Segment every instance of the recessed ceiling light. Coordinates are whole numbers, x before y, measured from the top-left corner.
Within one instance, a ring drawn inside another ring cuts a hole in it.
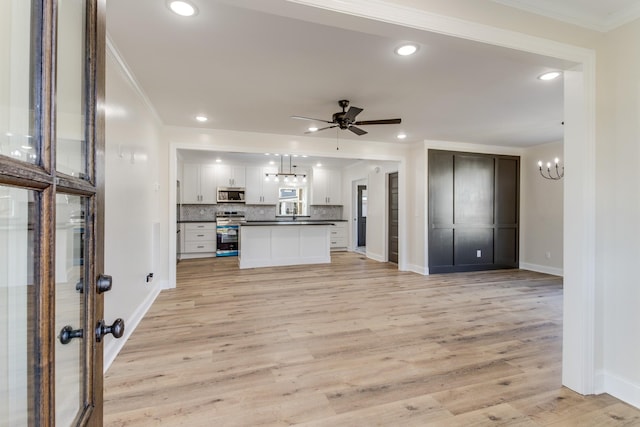
[[[559,77],[562,73],[558,71],[551,71],[553,72],[548,72],[543,74],[539,76],[538,77],[539,80],[547,81],[555,79]]]
[[[317,163],[316,166],[318,167],[322,167],[322,164],[321,163]]]
[[[308,130],[310,132],[314,132],[318,130],[318,128],[313,126],[311,127],[309,127]]]
[[[196,120],[200,122],[207,122],[208,120],[207,116],[199,115],[195,117]]]
[[[216,160],[217,163],[221,163],[222,161],[222,159],[218,158]]]
[[[197,12],[196,7],[187,1],[182,0],[180,1],[170,1],[168,4],[170,9],[175,13],[181,16],[187,17],[194,16]]]
[[[408,136],[404,133],[399,133],[397,136],[398,139],[404,139]]]
[[[406,44],[399,47],[395,50],[396,54],[397,54],[401,56],[408,56],[413,54],[418,50],[418,46],[414,44]]]

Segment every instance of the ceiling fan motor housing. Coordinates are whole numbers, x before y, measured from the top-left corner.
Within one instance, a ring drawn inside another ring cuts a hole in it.
[[[345,116],[345,112],[338,112],[333,114],[332,119],[334,123],[338,124],[341,129],[347,129],[349,124],[350,124],[347,118],[343,117]]]

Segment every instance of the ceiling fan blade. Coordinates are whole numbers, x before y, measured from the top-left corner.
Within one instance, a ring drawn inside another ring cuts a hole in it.
[[[360,136],[369,133],[367,132],[354,126],[349,126],[348,129],[352,132]]]
[[[331,121],[329,121],[322,119],[313,118],[301,116],[289,116],[291,117],[289,118],[306,120],[315,121],[327,123],[334,123]]]
[[[396,119],[388,119],[378,120],[360,121],[353,123],[356,125],[365,125],[386,124],[400,124],[402,119],[398,118]]]
[[[363,109],[356,107],[350,107],[348,111],[345,113],[344,117],[347,121],[352,122],[359,113],[363,111]]]
[[[320,131],[328,129],[337,127],[339,125],[331,125],[333,126],[329,126],[318,129],[315,131],[307,131],[303,133],[308,134],[316,133]]]

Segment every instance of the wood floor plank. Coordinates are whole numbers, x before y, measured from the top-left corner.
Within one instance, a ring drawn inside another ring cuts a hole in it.
[[[424,276],[398,270],[394,264],[375,262],[355,253],[334,253],[331,264],[239,270],[234,257],[182,261],[178,266],[178,288],[162,292],[105,376],[105,426],[289,426],[553,426],[640,425],[640,411],[607,395],[582,397],[561,386],[562,278],[527,271],[511,270]]]

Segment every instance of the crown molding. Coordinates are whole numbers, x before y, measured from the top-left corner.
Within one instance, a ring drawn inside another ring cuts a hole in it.
[[[156,109],[140,85],[124,59],[113,42],[108,33],[106,34],[106,53],[113,59],[120,69],[120,70],[151,113],[155,121],[160,125],[164,125]]]
[[[620,10],[604,18],[592,13],[588,13],[583,10],[573,7],[569,7],[555,1],[535,0],[492,0],[493,2],[501,4],[505,6],[522,10],[531,13],[585,28],[605,33],[613,30],[640,17],[640,4],[635,4],[631,6]]]

